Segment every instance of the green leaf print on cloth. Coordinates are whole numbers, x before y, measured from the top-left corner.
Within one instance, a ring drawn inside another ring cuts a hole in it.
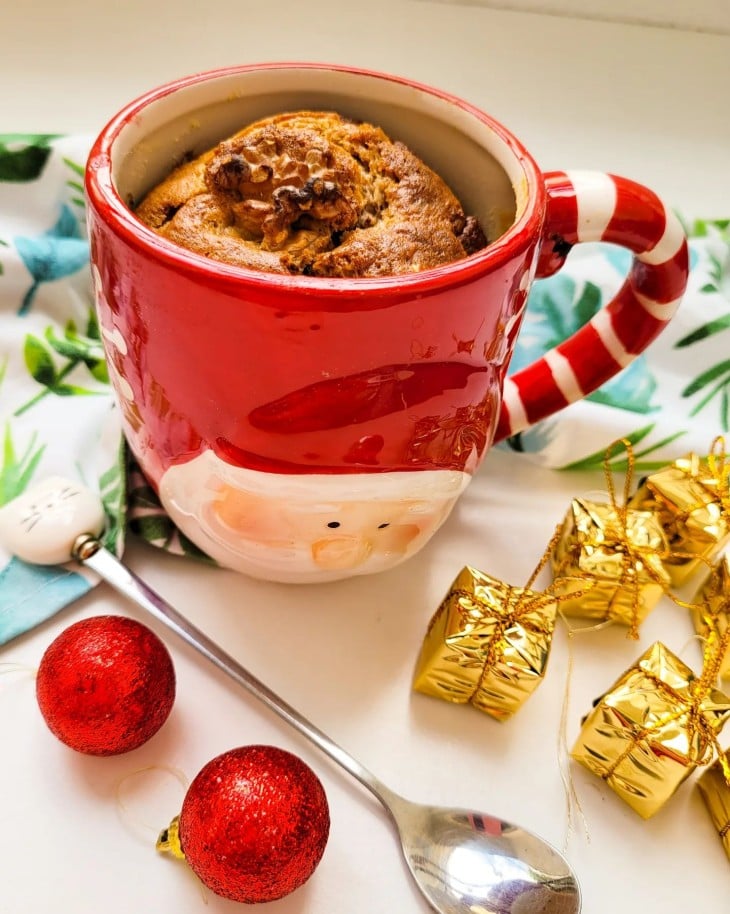
[[[53,326],[45,327],[44,340],[27,333],[23,350],[26,367],[33,380],[44,388],[16,409],[13,415],[20,416],[49,394],[60,396],[84,396],[108,394],[109,378],[97,321],[94,310],[90,308],[86,326],[86,336],[79,335],[74,320],[66,322],[62,338],[58,336]],[[66,378],[81,364],[85,365],[94,380],[105,386],[91,389],[66,382]],[[52,349],[66,364],[58,368],[52,354]]]
[[[108,521],[102,540],[106,548],[117,554],[121,554],[127,518],[127,502],[126,465],[127,456],[124,441],[120,438],[117,451],[111,464],[108,469],[102,472],[99,478],[100,495]]]
[[[698,291],[704,296],[709,320],[697,327],[677,341],[675,345],[677,349],[686,349],[714,338],[719,352],[730,354],[730,220],[705,221],[700,220],[692,227],[696,236],[705,239],[704,254],[707,278]],[[704,359],[694,362],[705,367],[682,389],[682,396],[694,402],[689,416],[693,417],[715,405],[719,431],[730,432],[730,358],[721,358],[710,364]]]
[[[71,202],[81,209],[85,209],[85,192],[83,182],[85,170],[84,166],[68,157],[64,157],[63,162],[71,171],[76,176],[66,180],[66,187],[72,191]]]
[[[200,548],[189,540],[175,525],[163,508],[157,495],[133,460],[128,464],[127,482],[128,486],[129,528],[131,532],[153,545],[175,554],[194,558],[210,564],[216,564]]]
[[[6,504],[24,491],[32,479],[39,462],[43,455],[45,445],[37,445],[38,432],[33,432],[22,453],[18,454],[12,436],[10,425],[6,423],[3,443],[2,460],[0,467],[0,507]]]
[[[636,470],[647,472],[655,471],[666,465],[666,459],[644,459],[649,455],[671,444],[685,433],[680,431],[668,436],[663,440],[648,448],[637,450],[636,446],[648,436],[654,429],[654,424],[650,424],[623,436],[633,447],[633,466]],[[603,447],[593,453],[562,468],[562,469],[581,471],[592,470],[601,471],[606,465],[606,447]],[[624,450],[619,450],[616,454],[612,454],[608,462],[613,472],[620,472],[625,473],[629,468],[629,462]]]
[[[51,153],[51,143],[59,135],[47,134],[0,134],[0,181],[9,182],[28,182],[36,180],[41,174]]]

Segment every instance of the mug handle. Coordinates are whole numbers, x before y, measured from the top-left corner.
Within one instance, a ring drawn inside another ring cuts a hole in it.
[[[635,182],[599,171],[546,172],[547,212],[535,277],[548,277],[561,268],[571,247],[578,242],[603,241],[621,245],[634,252],[632,267],[620,291],[577,332],[530,365],[505,380],[501,412],[494,441],[498,441],[515,434],[595,390],[639,355],[667,324],[678,307],[688,282],[689,260],[686,237],[678,219],[651,190]]]

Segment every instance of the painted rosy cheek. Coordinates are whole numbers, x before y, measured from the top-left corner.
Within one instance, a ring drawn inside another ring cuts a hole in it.
[[[250,520],[250,506],[247,502],[236,497],[233,490],[226,490],[211,505],[212,511],[219,521],[232,529],[243,529]]]
[[[375,539],[377,552],[384,554],[405,554],[409,546],[421,533],[421,528],[415,524],[396,524],[384,526],[378,529]]]

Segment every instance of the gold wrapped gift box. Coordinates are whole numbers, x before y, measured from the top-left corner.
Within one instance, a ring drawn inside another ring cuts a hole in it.
[[[467,565],[460,572],[430,622],[416,666],[413,689],[455,703],[467,703],[502,721],[514,714],[540,683],[546,670],[556,618],[557,605],[552,596],[523,588],[510,586]]]
[[[724,555],[714,567],[695,595],[693,602],[692,619],[697,633],[704,642],[712,641],[717,644],[722,642],[730,625],[730,556]],[[718,674],[722,679],[730,679],[730,649],[725,649],[719,659]]]
[[[730,625],[730,556],[725,555],[716,565],[709,576],[696,593],[693,602],[696,608],[691,611],[696,633],[706,642],[712,639],[718,644],[722,641]],[[730,649],[726,649],[719,659],[718,675],[724,679],[730,679]]]
[[[698,689],[698,680],[691,669],[658,641],[649,648],[597,703],[584,720],[582,729],[571,753],[573,758],[606,782],[616,794],[644,818],[654,815],[670,798],[686,778],[700,765],[707,764],[713,756],[717,735],[730,714],[730,697],[712,688]]]
[[[592,619],[596,621],[615,621],[631,627],[634,632],[669,587],[669,579],[659,556],[666,551],[666,540],[658,520],[650,512],[620,509],[616,506],[574,498],[564,520],[561,535],[551,557],[555,583],[554,592],[560,596],[561,612],[568,616]],[[586,589],[586,582],[593,585]]]
[[[730,767],[730,752],[726,752],[724,759],[725,764],[719,759],[697,780],[697,787],[707,808],[713,823],[722,842],[726,854],[730,860],[730,785],[725,773]]]
[[[724,456],[701,458],[694,454],[689,454],[646,478],[629,501],[629,507],[655,512],[666,535],[670,554],[664,563],[674,586],[681,586],[697,569],[711,565],[730,540],[730,501]]]

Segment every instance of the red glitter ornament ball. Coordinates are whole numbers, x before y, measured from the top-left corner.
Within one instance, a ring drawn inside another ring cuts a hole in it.
[[[159,637],[139,622],[121,616],[105,615],[82,620],[65,629],[52,643],[43,655],[36,679],[36,694],[41,713],[50,730],[64,743],[74,750],[91,755],[106,756],[123,753],[139,747],[156,733],[168,717],[175,699],[175,673],[170,655]]]
[[[205,885],[218,895],[243,903],[269,902],[289,894],[309,879],[321,859],[328,839],[330,823],[329,808],[323,786],[313,771],[297,756],[273,746],[255,745],[231,750],[211,760],[195,778],[187,792],[179,819],[179,843],[188,863]]]

